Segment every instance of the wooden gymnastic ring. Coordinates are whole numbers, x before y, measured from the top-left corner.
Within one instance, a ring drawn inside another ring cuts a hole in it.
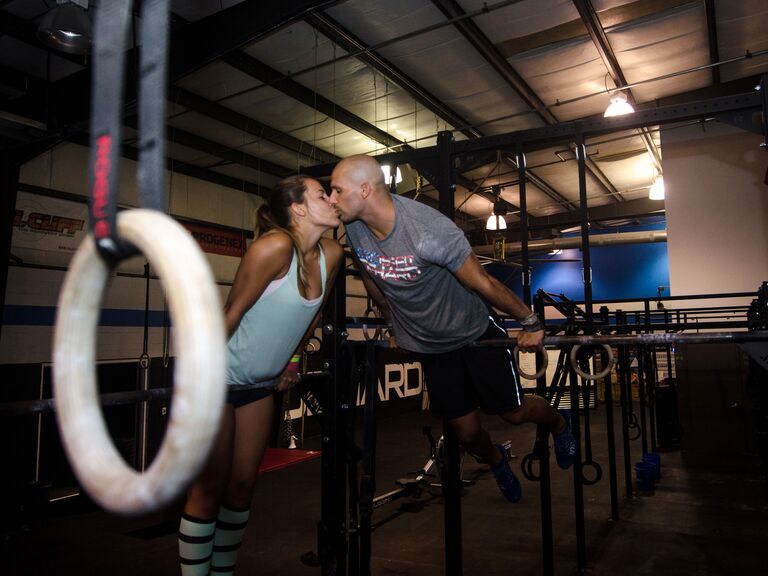
[[[219,294],[207,261],[192,238],[183,227],[166,215],[152,210],[134,209],[118,214],[117,234],[144,254],[163,281],[176,333],[178,356],[175,367],[173,400],[168,427],[156,458],[144,473],[139,473],[126,463],[111,441],[100,406],[95,371],[95,340],[102,298],[112,271],[97,252],[91,235],[83,241],[73,259],[60,295],[54,337],[53,386],[59,430],[68,459],[81,485],[98,504],[109,511],[128,515],[143,514],[160,508],[177,498],[203,466],[218,430],[225,398],[226,338]]]
[[[531,375],[525,372],[520,368],[519,359],[519,355],[520,351],[517,345],[513,350],[513,358],[517,367],[518,373],[520,377],[529,380],[536,380],[545,374],[548,366],[548,355],[545,349],[541,349],[542,366],[535,374]]]
[[[600,344],[606,351],[608,356],[608,360],[605,368],[600,372],[596,374],[590,374],[582,371],[578,365],[577,356],[578,351],[581,347],[581,345],[575,345],[570,352],[570,359],[571,365],[576,373],[585,380],[598,380],[608,375],[612,368],[615,358],[611,346],[608,344]]]

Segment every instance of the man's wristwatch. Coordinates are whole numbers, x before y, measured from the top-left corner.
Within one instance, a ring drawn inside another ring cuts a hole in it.
[[[544,326],[540,321],[536,313],[531,313],[530,315],[523,319],[519,321],[524,331],[529,332],[536,332],[544,330]]]

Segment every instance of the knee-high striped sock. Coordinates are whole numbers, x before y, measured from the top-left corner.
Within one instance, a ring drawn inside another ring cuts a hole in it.
[[[251,510],[234,510],[221,506],[216,526],[212,559],[211,564],[211,575],[233,574],[239,548],[243,539],[249,516]]]
[[[203,520],[185,514],[181,517],[179,532],[179,551],[182,576],[206,576],[209,571],[216,524],[215,520]]]

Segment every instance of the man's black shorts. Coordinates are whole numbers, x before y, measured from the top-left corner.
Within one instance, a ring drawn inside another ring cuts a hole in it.
[[[522,391],[513,361],[511,349],[495,347],[465,347],[445,353],[431,354],[419,354],[426,380],[432,414],[436,417],[450,419],[465,415],[479,407],[484,412],[490,414],[501,414],[519,407],[522,402]],[[487,331],[479,339],[507,338],[507,332],[496,318],[490,315]]]

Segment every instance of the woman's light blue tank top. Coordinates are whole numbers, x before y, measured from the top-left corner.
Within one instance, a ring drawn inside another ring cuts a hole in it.
[[[320,246],[320,264],[322,291],[318,298],[308,300],[302,297],[298,289],[298,259],[294,251],[287,275],[270,283],[261,296],[243,316],[239,325],[227,344],[228,361],[227,384],[233,386],[260,383],[265,387],[273,386],[273,381],[283,370],[322,303],[325,291],[326,275],[325,255]]]

